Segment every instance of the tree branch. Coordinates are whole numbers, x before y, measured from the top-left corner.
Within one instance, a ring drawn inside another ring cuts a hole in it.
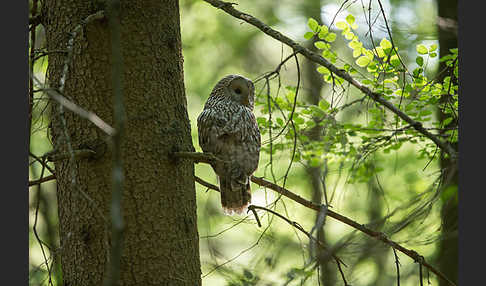
[[[242,20],[254,26],[271,37],[291,47],[294,51],[299,53],[311,61],[319,64],[327,68],[333,73],[347,81],[373,100],[379,103],[398,116],[403,120],[411,125],[420,133],[431,140],[454,160],[456,160],[458,155],[456,151],[449,143],[442,140],[424,128],[420,122],[414,120],[390,102],[385,99],[382,94],[374,92],[367,87],[356,80],[348,73],[344,70],[333,65],[320,55],[302,46],[288,37],[270,27],[258,19],[248,14],[242,12],[234,8],[231,3],[217,0],[203,0],[213,6],[226,12],[234,17]]]
[[[54,89],[46,88],[41,89],[48,94],[48,96],[58,102],[60,106],[65,107],[81,117],[89,121],[99,128],[108,135],[113,136],[116,130],[94,113],[86,110],[69,100],[60,93]],[[43,85],[34,75],[32,77],[38,85]]]
[[[43,177],[37,180],[31,181],[29,181],[29,187],[37,185],[51,180],[55,180],[56,178],[56,176],[55,175],[51,175],[49,176]]]
[[[420,255],[414,250],[408,249],[389,239],[384,233],[372,230],[361,224],[347,217],[328,209],[327,210],[327,216],[331,217],[353,228],[362,232],[371,237],[381,241],[386,244],[410,257],[416,262],[424,266],[434,273],[439,277],[451,285],[455,286],[456,284],[449,279],[441,272],[425,261],[424,257]],[[321,210],[321,205],[312,202],[303,198],[287,189],[266,180],[265,179],[252,176],[251,181],[263,187],[271,189],[292,200],[310,209],[320,212]],[[208,163],[216,159],[215,155],[195,152],[176,152],[172,154],[177,157],[190,159],[196,162],[204,162]],[[209,188],[208,183],[203,185]],[[203,180],[199,178],[198,182]]]

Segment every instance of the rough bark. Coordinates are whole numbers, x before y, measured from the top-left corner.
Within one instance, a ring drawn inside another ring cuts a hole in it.
[[[124,97],[126,120],[122,148],[125,183],[122,209],[125,226],[119,285],[201,285],[193,162],[188,160],[172,161],[168,155],[172,150],[193,151],[184,90],[178,0],[154,1],[131,0],[121,2],[121,47],[124,63]],[[54,147],[61,152],[67,152],[67,142],[74,148],[95,148],[100,156],[95,159],[80,159],[75,162],[75,184],[72,183],[73,173],[68,160],[56,162],[57,192],[59,209],[61,257],[64,285],[101,285],[105,274],[109,248],[109,207],[111,195],[112,161],[110,142],[106,134],[85,119],[66,111],[65,116],[69,143],[66,139],[56,103],[52,102],[52,122],[50,131]],[[63,94],[80,106],[95,113],[113,127],[113,101],[110,68],[110,39],[107,18],[88,23],[74,41],[74,51]],[[43,2],[48,51],[66,49],[69,33],[88,16],[103,8],[102,2],[77,0],[51,0]],[[51,87],[58,88],[65,56],[53,53],[49,58],[48,81]],[[107,148],[96,148],[105,144]]]
[[[443,238],[440,243],[437,260],[440,270],[448,276],[448,278],[457,283],[458,281],[458,235],[457,231],[458,213],[458,207],[456,197],[452,196],[448,200],[443,202],[441,213],[442,219],[442,228]],[[450,53],[449,49],[458,47],[457,36],[457,27],[455,29],[446,23],[454,22],[457,23],[457,0],[439,0],[438,5],[439,26],[438,24],[440,55],[441,57]],[[457,161],[445,157],[443,152],[441,152],[440,166],[442,171],[441,175],[443,179],[442,190],[458,187],[458,174]],[[439,108],[439,120],[444,120],[445,116]],[[446,281],[441,280],[439,285],[449,285]],[[457,125],[457,121],[453,120],[448,126]],[[439,67],[439,71],[445,68],[444,62]],[[443,102],[448,99],[446,94],[441,100]],[[440,80],[449,74],[447,73],[440,76]],[[455,144],[452,146],[457,150],[459,145]]]

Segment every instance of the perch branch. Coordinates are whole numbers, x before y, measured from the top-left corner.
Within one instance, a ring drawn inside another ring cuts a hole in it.
[[[414,250],[408,249],[389,239],[384,233],[373,230],[349,218],[327,208],[327,216],[331,217],[351,227],[364,233],[369,236],[378,240],[403,253],[427,268],[439,277],[451,285],[455,286],[456,284],[449,279],[441,272],[425,261],[424,257],[420,255]],[[266,180],[265,179],[252,176],[251,181],[260,186],[273,190],[290,199],[306,207],[315,211],[320,212],[322,206],[305,199],[287,189]],[[197,162],[211,162],[217,158],[214,155],[195,152],[174,152],[173,156],[191,159]]]
[[[440,148],[446,152],[452,159],[456,160],[458,155],[456,151],[449,143],[442,140],[424,128],[420,122],[414,120],[390,102],[385,99],[382,94],[374,92],[364,85],[359,82],[344,70],[339,68],[332,64],[320,55],[304,47],[278,31],[273,29],[258,19],[250,15],[235,9],[231,3],[218,0],[203,0],[213,6],[224,11],[234,17],[242,20],[254,26],[271,37],[287,45],[292,48],[294,52],[298,52],[311,61],[319,64],[327,68],[333,73],[347,81],[373,100],[382,105],[408,123],[420,133],[431,140]]]

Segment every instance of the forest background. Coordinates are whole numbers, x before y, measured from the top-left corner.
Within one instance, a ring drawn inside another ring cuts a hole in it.
[[[256,82],[256,113],[263,136],[262,160],[256,174],[318,204],[327,203],[330,209],[383,233],[397,243],[418,253],[452,280],[457,281],[457,176],[447,173],[451,168],[441,149],[427,138],[394,117],[359,91],[299,54],[297,63],[291,49],[248,24],[229,15],[203,1],[180,1],[181,29],[185,87],[194,146],[198,152],[196,119],[213,85],[223,76],[233,73],[242,74]],[[396,76],[410,74],[410,87],[403,83],[401,77],[377,78],[383,86],[382,92],[403,103],[405,112],[446,142],[457,143],[457,67],[454,56],[457,52],[457,3],[440,4],[454,10],[456,14],[440,16],[437,1],[386,1],[346,1],[278,1],[244,1],[234,7],[251,15],[310,49],[323,53],[328,49],[327,58],[349,72],[352,67],[363,83],[374,84],[371,74],[379,69],[380,56],[370,57],[360,47],[370,50],[376,45],[389,53],[396,48],[399,56],[384,62],[397,70],[406,68],[407,72],[397,71]],[[322,223],[322,213],[307,209],[273,191],[253,185],[253,204],[267,207],[295,222],[332,249],[345,265],[340,272],[330,257],[313,260],[315,245],[301,232],[279,217],[263,210],[259,215],[263,227],[258,227],[252,212],[245,217],[224,216],[220,209],[218,193],[196,183],[202,280],[205,285],[307,285],[343,283],[342,273],[350,285],[393,285],[399,276],[401,285],[416,285],[418,280],[435,285],[443,282],[413,260],[380,241],[328,217]],[[59,246],[55,181],[45,181],[40,192],[34,187],[30,187],[29,264],[30,285],[47,285],[49,275],[45,255],[52,270],[54,285],[60,279],[59,262],[54,259],[55,251],[42,252],[40,238],[55,249]],[[48,136],[47,94],[37,91],[35,98],[30,148],[29,181],[36,181],[43,170],[37,159],[52,149]],[[195,174],[209,183],[217,184],[213,171],[206,164],[196,164]],[[35,75],[43,79],[48,59],[39,57],[34,68]],[[454,38],[456,43],[443,51],[440,42],[440,30]],[[43,31],[40,25],[36,30],[35,49],[43,46]],[[327,44],[317,44],[323,23],[330,30],[322,36]],[[443,104],[444,85],[453,99]],[[437,85],[438,92],[423,87]],[[272,101],[273,112],[269,112],[268,100]],[[52,175],[45,169],[44,178]],[[360,41],[352,41],[355,34]],[[439,60],[448,53],[446,60]]]

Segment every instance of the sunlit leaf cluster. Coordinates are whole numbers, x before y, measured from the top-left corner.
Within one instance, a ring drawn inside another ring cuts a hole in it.
[[[419,157],[433,159],[437,152],[437,146],[418,132],[410,125],[378,103],[353,90],[358,96],[364,96],[354,104],[337,104],[322,98],[318,105],[310,105],[300,98],[295,99],[296,87],[286,87],[284,95],[272,97],[265,93],[258,97],[256,105],[261,108],[262,115],[257,119],[263,135],[269,135],[272,143],[262,147],[263,152],[275,154],[282,151],[296,149],[293,160],[304,161],[311,166],[320,166],[323,161],[352,163],[358,173],[361,165],[370,154],[379,151],[386,153],[398,150],[407,143],[415,145]],[[426,72],[429,62],[438,56],[437,44],[426,45],[421,43],[416,46],[416,67],[410,70],[402,61],[398,48],[389,39],[383,38],[368,48],[356,33],[358,26],[354,16],[350,14],[342,21],[335,22],[335,26],[347,44],[354,62],[350,63],[343,60],[347,55],[338,55],[332,45],[338,36],[327,25],[319,25],[315,19],[309,18],[307,24],[309,30],[303,35],[306,40],[314,40],[314,45],[326,60],[344,70],[397,107],[414,120],[438,135],[452,143],[457,141],[457,102],[458,80],[457,49],[453,49],[450,54],[444,56],[439,60],[447,62],[447,69],[441,72],[449,74],[441,81],[437,78],[427,78]],[[334,88],[339,87],[345,92],[349,92],[344,80],[323,66],[318,66],[317,70],[322,76],[323,80]],[[359,105],[363,111],[358,120],[346,121],[336,119],[344,110]],[[353,176],[357,181],[366,180],[370,174],[362,171],[362,176]],[[438,106],[447,117],[439,120],[436,115]]]

